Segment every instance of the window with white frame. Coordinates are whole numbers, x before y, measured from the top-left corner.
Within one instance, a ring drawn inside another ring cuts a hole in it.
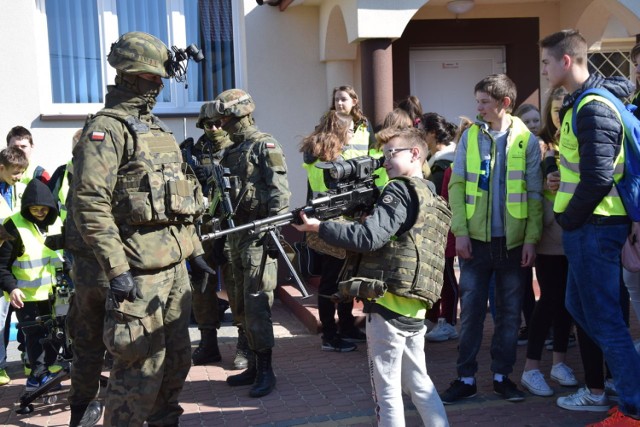
[[[169,47],[174,46],[185,48],[192,43],[202,50],[205,60],[200,63],[189,61],[186,85],[170,79],[164,80],[165,87],[158,100],[155,112],[180,113],[197,111],[203,101],[212,100],[218,93],[235,86],[237,68],[235,63],[234,22],[236,18],[232,0],[38,0],[40,15],[47,33],[42,36],[44,48],[42,62],[49,72],[42,82],[46,97],[45,106],[53,112],[74,114],[103,104],[107,84],[113,84],[116,71],[107,64],[107,56],[111,45],[120,35],[130,31],[144,31],[157,37]]]

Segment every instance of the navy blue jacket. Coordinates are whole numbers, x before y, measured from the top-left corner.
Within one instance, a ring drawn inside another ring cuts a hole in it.
[[[576,120],[577,124],[575,132],[578,140],[580,159],[580,181],[573,196],[564,212],[556,215],[556,220],[563,229],[568,231],[577,229],[586,223],[592,215],[594,210],[611,189],[614,184],[613,173],[613,165],[621,147],[623,128],[615,112],[605,104],[596,100],[583,106],[578,113]],[[560,112],[561,122],[570,107],[574,106],[575,99],[585,90],[591,88],[605,88],[621,99],[628,98],[632,91],[632,85],[628,80],[621,77],[605,78],[598,75],[591,75],[581,88],[566,97]]]

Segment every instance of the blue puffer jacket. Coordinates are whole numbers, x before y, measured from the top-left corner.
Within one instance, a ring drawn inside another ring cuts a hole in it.
[[[583,106],[578,113],[576,134],[578,140],[580,156],[580,182],[565,212],[556,215],[557,221],[563,229],[568,231],[576,229],[584,225],[603,198],[608,194],[614,183],[613,176],[613,165],[620,149],[622,130],[622,126],[615,112],[602,102],[592,101]],[[561,121],[568,109],[574,106],[574,102],[583,91],[590,88],[605,88],[620,98],[627,98],[632,92],[632,86],[630,82],[622,77],[604,78],[598,75],[591,75],[580,89],[567,96],[560,112]]]

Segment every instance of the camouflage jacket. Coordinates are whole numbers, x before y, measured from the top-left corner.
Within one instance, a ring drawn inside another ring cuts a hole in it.
[[[276,215],[288,210],[290,194],[287,177],[287,170],[284,154],[279,143],[270,135],[259,132],[257,128],[251,125],[242,128],[232,135],[233,145],[225,150],[221,164],[229,169],[236,187],[231,192],[232,202],[236,212],[237,223],[240,224],[260,218]]]
[[[201,255],[203,251],[193,225],[186,223],[159,223],[148,225],[122,218],[122,210],[116,205],[117,185],[123,171],[129,171],[135,168],[136,159],[131,157],[136,153],[133,135],[122,121],[105,115],[88,117],[81,138],[73,152],[74,176],[70,191],[73,204],[71,215],[82,238],[92,249],[109,280],[131,269],[148,270],[170,266],[192,256]],[[152,126],[154,118],[148,110],[146,102],[142,99],[115,87],[109,87],[105,107],[134,116],[144,124]],[[167,133],[154,126],[153,132]],[[135,197],[135,193],[129,192],[130,198]],[[156,200],[148,201],[156,205]],[[137,212],[138,216],[146,213]],[[139,197],[145,197],[143,192]]]

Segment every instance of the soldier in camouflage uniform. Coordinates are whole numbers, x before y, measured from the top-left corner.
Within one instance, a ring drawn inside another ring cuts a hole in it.
[[[104,343],[114,359],[107,389],[104,422],[106,426],[149,425],[178,425],[182,411],[178,398],[191,365],[188,327],[191,304],[191,290],[185,263],[187,257],[194,271],[215,274],[202,257],[203,252],[193,224],[203,211],[201,188],[191,170],[183,163],[179,148],[169,129],[150,112],[162,87],[162,77],[168,78],[169,52],[163,42],[146,33],[132,32],[125,34],[112,45],[107,61],[117,70],[116,84],[108,88],[104,109],[88,118],[79,142],[73,152],[74,176],[71,188],[71,215],[82,238],[92,249],[103,276],[96,271],[95,298],[89,300],[79,297],[74,303],[94,304],[97,312],[104,305],[104,324],[84,325],[94,334],[102,330]],[[86,340],[74,341],[74,352],[79,360],[92,349],[79,346]],[[88,331],[74,330],[74,337],[89,336]],[[106,290],[106,300],[99,301],[98,293]],[[76,279],[83,263],[78,263]],[[76,391],[83,386],[74,384]]]
[[[278,142],[270,135],[260,132],[254,123],[252,113],[256,107],[251,96],[243,90],[232,89],[221,93],[214,101],[211,112],[212,130],[218,131],[216,138],[230,138],[232,145],[225,150],[220,164],[230,170],[231,197],[235,212],[233,219],[237,226],[259,219],[283,213],[288,209],[290,193],[288,187],[286,166],[283,152]],[[233,275],[236,285],[236,305],[234,313],[246,335],[250,350],[247,369],[241,373],[227,378],[229,386],[252,385],[249,395],[255,398],[269,394],[275,386],[276,379],[271,364],[272,349],[274,345],[273,328],[270,309],[277,280],[276,252],[268,245],[260,245],[270,239],[264,239],[264,233],[252,235],[245,231],[228,235]],[[269,253],[262,278],[258,277],[262,255],[265,250]]]
[[[218,299],[217,295],[218,281],[223,278],[206,274],[205,277],[195,277],[192,273],[193,293],[193,313],[201,334],[201,339],[199,345],[193,353],[192,358],[193,365],[201,365],[220,361],[221,357],[217,340],[217,330],[220,326]],[[219,163],[225,148],[231,145],[231,141],[224,135],[221,139],[218,135],[221,131],[212,129],[211,121],[206,112],[213,103],[209,102],[202,105],[196,127],[204,129],[204,133],[194,145],[192,138],[184,142],[189,145],[183,147],[183,154],[191,157],[190,161],[195,164],[194,171],[202,187],[205,196],[212,200],[212,163]],[[223,274],[226,290],[234,289],[231,266],[225,253],[225,239],[218,240],[208,240],[202,243],[205,253],[204,258],[219,267]],[[204,234],[213,231],[212,223],[213,217],[207,212],[203,218],[200,232]],[[246,356],[243,365],[234,364],[237,369],[244,369],[247,365]],[[234,307],[233,292],[228,292],[232,307]]]

